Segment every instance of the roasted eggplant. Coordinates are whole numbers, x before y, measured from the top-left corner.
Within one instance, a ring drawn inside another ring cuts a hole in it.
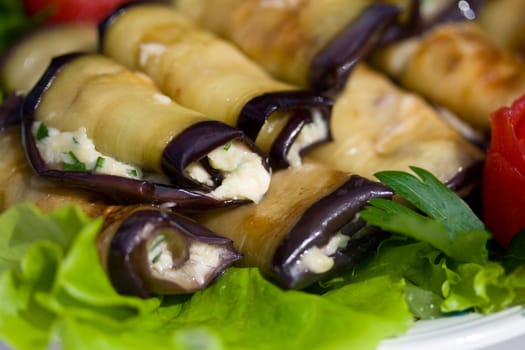
[[[465,139],[458,131],[443,119],[436,109],[425,102],[422,98],[395,85],[383,74],[362,63],[356,67],[345,88],[335,102],[332,119],[334,138],[333,142],[321,146],[311,152],[309,157],[337,169],[358,174],[373,179],[376,172],[383,170],[397,170],[410,171],[409,166],[417,166],[429,170],[444,182],[454,183],[458,190],[479,182],[480,177],[467,179],[465,184],[456,184],[455,177],[469,169],[480,168],[485,155],[481,149]]]
[[[104,56],[93,54],[70,54],[55,58],[42,78],[26,97],[23,110],[23,125],[24,145],[33,166],[40,175],[87,186],[92,190],[99,190],[123,202],[178,202],[184,207],[184,197],[210,198],[215,204],[236,201],[259,201],[267,190],[271,178],[267,157],[239,130],[218,121],[210,120],[199,113],[182,107],[158,91],[152,80],[140,73],[133,72]]]
[[[62,24],[40,28],[22,37],[3,54],[0,63],[0,88],[7,93],[16,92],[24,96],[35,85],[39,78],[44,72],[51,61],[52,57],[72,52],[82,51],[87,52],[95,52],[98,46],[97,29],[96,25],[79,23],[66,23]]]
[[[418,5],[417,1],[408,0],[376,1],[372,0],[336,1],[305,1],[223,0],[210,2],[202,0],[175,0],[174,4],[177,9],[191,17],[201,25],[232,41],[253,59],[263,66],[274,75],[283,80],[329,94],[334,94],[344,87],[344,82],[357,62],[366,57],[373,48],[387,41],[393,41],[407,34]]]
[[[351,267],[370,253],[385,236],[383,232],[375,230],[360,219],[357,213],[371,198],[381,197],[388,198],[393,195],[392,191],[381,184],[356,175],[350,175],[313,162],[306,162],[300,167],[291,167],[274,173],[269,191],[263,200],[255,206],[251,204],[226,210],[222,209],[198,215],[197,221],[212,230],[233,240],[234,246],[244,257],[238,262],[244,266],[254,266],[260,268],[263,274],[285,288],[303,288]]]
[[[162,208],[148,205],[115,206],[106,198],[90,191],[63,187],[36,175],[31,170],[25,158],[21,144],[19,127],[14,127],[0,133],[0,149],[4,155],[0,163],[1,174],[0,185],[1,211],[20,202],[31,202],[42,210],[47,211],[69,204],[75,204],[91,217],[104,216],[104,225],[97,239],[97,246],[100,258],[116,290],[122,293],[146,297],[159,294],[186,294],[205,288],[241,256],[233,249],[231,240],[219,236],[188,218]]]
[[[36,83],[46,69],[53,57],[59,55],[77,51],[94,52],[98,48],[97,28],[94,24],[74,23],[59,24],[36,29],[20,38],[0,56],[0,92],[6,97],[0,105],[0,130],[20,122],[22,99]]]
[[[375,65],[398,81],[401,85],[422,95],[434,103],[448,109],[479,131],[488,133],[489,125],[489,115],[501,106],[508,105],[525,92],[525,63],[519,60],[514,54],[500,49],[492,43],[486,34],[477,23],[470,21],[461,21],[442,24],[423,34],[403,42],[390,45],[376,52],[372,60]]]
[[[517,53],[523,59],[525,59],[525,0],[493,0],[489,1],[485,1],[485,3],[479,12],[477,19],[480,25],[492,40],[500,47]]]
[[[264,151],[269,154],[274,169],[300,164],[301,155],[304,151],[330,139],[329,120],[332,100],[326,97],[276,80],[231,44],[198,27],[168,5],[143,2],[128,4],[111,15],[100,25],[101,31],[100,40],[102,52],[122,63],[129,68],[142,71],[151,77],[163,92],[182,105],[241,129]]]

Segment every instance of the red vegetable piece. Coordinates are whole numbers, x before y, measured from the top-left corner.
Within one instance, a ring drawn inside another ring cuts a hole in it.
[[[76,21],[97,23],[106,17],[108,14],[119,6],[131,0],[22,0],[27,13],[32,16],[37,15],[44,16],[46,23],[58,23]]]
[[[483,219],[496,240],[504,247],[508,247],[510,240],[519,230],[525,227],[525,95],[517,100],[509,107],[502,108],[493,113],[490,118],[492,131],[491,144],[488,151],[483,173]]]

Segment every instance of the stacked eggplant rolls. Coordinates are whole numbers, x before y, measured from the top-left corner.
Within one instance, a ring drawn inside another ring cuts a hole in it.
[[[423,47],[426,36],[452,30],[454,40],[463,40],[462,32],[473,40],[479,24],[468,22],[468,13],[448,7],[430,8],[419,1],[306,1],[222,0],[210,2],[177,0],[170,3],[132,2],[117,9],[98,25],[98,40],[86,34],[85,45],[71,44],[43,55],[41,67],[28,72],[13,63],[33,54],[69,31],[39,33],[39,45],[21,40],[2,61],[3,89],[14,97],[5,100],[0,113],[0,145],[5,154],[0,186],[4,209],[19,202],[32,202],[46,211],[66,203],[74,203],[92,217],[104,216],[104,225],[97,242],[101,262],[117,291],[140,296],[189,293],[208,287],[230,265],[258,267],[264,276],[284,288],[301,289],[350,269],[373,252],[388,234],[366,223],[358,214],[372,198],[396,199],[394,191],[374,179],[374,173],[383,170],[408,170],[413,166],[426,168],[462,196],[478,184],[483,155],[482,111],[466,106],[471,116],[455,108],[453,98],[436,98],[411,82],[411,70],[417,71],[416,50]],[[482,97],[490,106],[508,101],[521,86],[518,81],[509,96]],[[402,88],[388,78],[387,73],[400,80]],[[472,3],[471,12],[479,7]]]

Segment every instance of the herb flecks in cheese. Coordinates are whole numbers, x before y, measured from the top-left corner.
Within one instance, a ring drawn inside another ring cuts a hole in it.
[[[49,127],[39,121],[33,124],[33,132],[37,140],[37,147],[45,163],[52,168],[73,171],[88,171],[132,178],[142,178],[142,172],[139,168],[123,163],[112,158],[97,151],[93,142],[87,135],[85,127],[72,132],[61,132],[57,129]]]

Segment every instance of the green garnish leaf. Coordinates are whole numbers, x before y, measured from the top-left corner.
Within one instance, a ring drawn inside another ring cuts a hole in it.
[[[423,169],[414,167],[410,168],[420,177],[418,178],[410,173],[399,171],[386,171],[375,174],[381,182],[390,187],[401,197],[415,207],[414,209],[395,201],[390,201],[383,199],[373,199],[367,207],[360,213],[361,217],[370,224],[392,232],[408,236],[420,241],[428,243],[437,248],[447,255],[461,262],[472,262],[482,264],[486,263],[488,259],[487,242],[490,236],[484,225],[465,202],[430,173]]]
[[[74,153],[73,151],[70,151],[66,154],[68,154],[72,161],[72,163],[64,163],[63,165],[63,169],[67,171],[86,171],[86,167],[85,163],[81,162],[78,158]]]
[[[105,159],[106,158],[98,156],[96,160],[94,169],[97,170],[95,169],[100,169],[104,166],[105,160]]]
[[[78,144],[79,143],[77,139],[74,137],[72,137],[72,140],[74,144]]]
[[[230,142],[226,143],[223,147],[224,150],[227,151],[231,148],[232,144],[233,143]]]
[[[39,142],[40,141],[48,137],[49,137],[49,130],[47,126],[43,123],[40,123],[36,133],[36,138]]]

